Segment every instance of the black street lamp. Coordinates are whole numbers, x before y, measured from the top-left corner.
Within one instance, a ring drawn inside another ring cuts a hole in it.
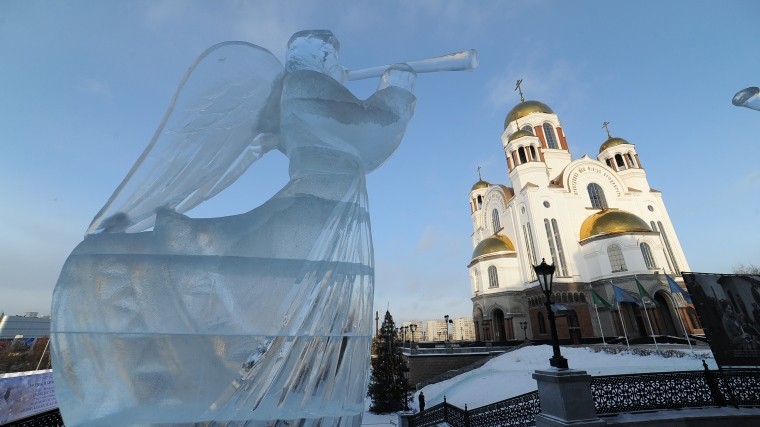
[[[417,327],[417,325],[415,324],[411,324],[409,325],[411,332],[411,343],[413,347],[414,341],[414,335],[416,331]]]
[[[449,342],[449,323],[454,323],[452,322],[454,321],[449,319],[450,316],[449,315],[445,315],[444,317],[446,326],[446,336],[445,342]]]
[[[524,341],[527,341],[527,321],[521,321],[520,323],[520,327],[521,327],[524,333]]]
[[[537,276],[543,292],[546,297],[545,305],[548,313],[548,319],[550,324],[553,349],[553,356],[550,360],[550,365],[557,368],[568,369],[568,361],[561,355],[556,325],[555,315],[551,307],[552,303],[551,301],[552,289],[553,275],[555,271],[555,266],[546,264],[543,258],[541,264],[533,267]]]

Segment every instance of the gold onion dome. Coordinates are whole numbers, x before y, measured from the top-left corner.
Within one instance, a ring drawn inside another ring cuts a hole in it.
[[[609,137],[600,147],[599,152],[600,153],[608,149],[619,145],[627,144],[631,144],[626,140],[622,138],[613,137]]]
[[[520,129],[509,136],[508,141],[509,142],[510,142],[517,139],[528,136],[534,136],[532,132],[525,129]]]
[[[634,214],[624,211],[616,209],[608,209],[596,213],[588,217],[581,226],[580,231],[580,240],[584,240],[591,237],[598,236],[619,234],[629,232],[651,232],[651,230],[646,222]]]
[[[471,191],[474,191],[480,189],[487,188],[491,185],[488,182],[481,179],[478,180],[480,181],[478,181],[472,186]]]
[[[508,237],[496,234],[481,241],[474,249],[472,257],[474,259],[486,255],[502,252],[515,252],[514,245]]]
[[[505,130],[509,124],[514,121],[533,113],[541,113],[554,114],[553,110],[545,104],[539,101],[528,100],[530,101],[524,101],[512,108],[506,117],[504,124]]]

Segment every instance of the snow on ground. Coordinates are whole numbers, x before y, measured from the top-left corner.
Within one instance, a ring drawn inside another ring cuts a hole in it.
[[[421,390],[425,395],[428,408],[442,402],[445,395],[448,402],[463,408],[466,404],[470,409],[475,408],[536,390],[538,386],[532,377],[533,371],[550,369],[549,359],[552,355],[552,346],[542,345],[522,348],[494,358],[479,368],[445,381],[427,386]],[[585,371],[592,376],[652,372],[682,371],[703,369],[702,359],[706,360],[710,369],[718,369],[707,346],[695,347],[694,352],[682,345],[659,345],[659,350],[672,357],[664,357],[659,354],[640,355],[642,347],[646,348],[645,352],[655,351],[654,346],[639,346],[629,349],[615,344],[608,347],[620,352],[615,354],[584,347],[562,347],[561,351],[571,368]],[[366,411],[361,425],[388,425],[397,423],[397,414],[376,415]],[[417,392],[410,406],[417,411]],[[594,349],[600,349],[604,346],[598,346]],[[368,399],[366,408],[370,408]]]

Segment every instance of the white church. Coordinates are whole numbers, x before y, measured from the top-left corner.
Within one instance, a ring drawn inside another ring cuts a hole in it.
[[[652,334],[679,336],[689,333],[702,333],[693,308],[679,293],[671,294],[665,274],[675,279],[683,289],[680,273],[690,269],[660,192],[650,187],[645,170],[633,144],[621,138],[610,137],[602,143],[596,156],[573,159],[559,118],[546,103],[523,100],[507,114],[501,137],[511,186],[486,182],[482,178],[474,184],[469,195],[473,228],[472,243],[474,249],[468,266],[471,285],[475,329],[478,341],[495,342],[528,339],[551,339],[543,294],[533,269],[544,259],[555,266],[553,299],[559,337],[564,342],[578,343],[583,339],[609,337],[644,337]],[[616,298],[613,285],[628,292],[626,298]],[[646,293],[640,291],[637,280]]]

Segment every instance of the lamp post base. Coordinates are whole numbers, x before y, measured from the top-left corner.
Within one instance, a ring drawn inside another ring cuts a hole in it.
[[[568,369],[568,363],[567,359],[560,355],[555,354],[552,358],[549,359],[550,363],[550,366],[557,368],[564,369]]]

